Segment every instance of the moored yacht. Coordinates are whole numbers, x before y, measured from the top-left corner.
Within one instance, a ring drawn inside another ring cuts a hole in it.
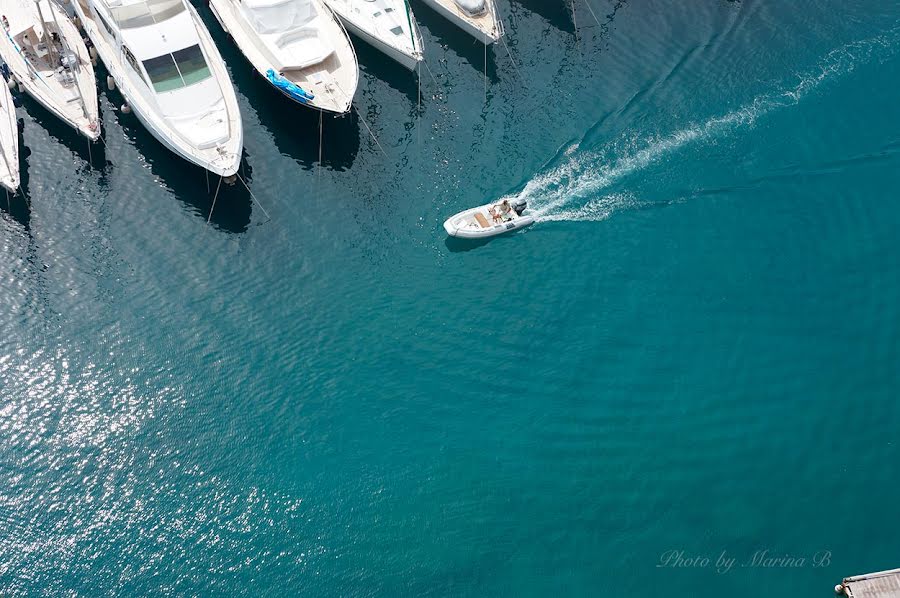
[[[0,4],[2,31],[0,35],[0,54],[17,82],[25,92],[54,115],[90,140],[98,139],[100,132],[96,83],[92,64],[86,47],[76,28],[58,5],[50,0],[4,0]]]
[[[504,33],[495,0],[425,0],[423,1],[443,16],[486,45],[498,42]]]
[[[0,128],[0,186],[13,193],[18,189],[20,182],[18,148],[18,128],[16,115],[12,97],[4,79],[0,76]]]
[[[214,15],[258,73],[282,93],[298,103],[321,110],[340,114],[348,112],[358,84],[358,67],[355,52],[344,28],[322,0],[209,0]]]
[[[184,0],[74,0],[75,10],[112,79],[137,117],[153,136],[177,155],[220,176],[231,176],[237,172],[241,159],[243,135],[241,118],[235,93],[223,60],[195,9]]]
[[[410,70],[414,70],[424,58],[422,39],[412,12],[406,0],[323,0],[330,7],[349,31]]]

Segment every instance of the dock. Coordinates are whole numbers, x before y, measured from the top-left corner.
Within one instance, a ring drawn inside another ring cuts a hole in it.
[[[894,569],[874,573],[844,578],[841,583],[835,587],[835,593],[839,596],[844,596],[848,598],[900,598],[900,569]]]

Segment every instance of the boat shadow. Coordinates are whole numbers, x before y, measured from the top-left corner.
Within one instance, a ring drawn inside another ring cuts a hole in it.
[[[246,187],[239,180],[229,185],[220,177],[184,160],[167,149],[147,131],[133,114],[127,115],[119,113],[118,122],[136,150],[142,154],[151,172],[166,189],[194,213],[221,231],[238,234],[245,232],[251,223],[252,209],[252,199]],[[247,155],[244,151],[239,175],[249,188],[252,180],[252,169],[247,162]]]
[[[497,44],[488,47],[486,54],[484,45],[451,22],[420,1],[416,6],[415,16],[419,25],[425,27],[442,47],[450,49],[488,79],[493,84],[499,83],[500,79],[494,55],[494,48]],[[434,54],[430,53],[426,43],[425,52],[427,62],[430,55],[433,59]]]
[[[111,165],[106,157],[105,148],[101,142],[92,142],[64,123],[26,93],[15,92],[15,101],[18,105],[22,105],[33,121],[40,126],[55,140],[65,146],[80,158],[89,168],[104,171]],[[101,135],[103,125],[101,119]]]
[[[452,253],[464,253],[481,248],[492,242],[502,243],[506,240],[511,240],[514,236],[524,233],[524,229],[513,231],[508,231],[502,234],[484,238],[476,239],[468,239],[446,235],[445,240],[445,247]]]
[[[360,149],[360,126],[356,112],[341,116],[335,116],[301,106],[283,96],[260,77],[250,76],[257,81],[243,85],[248,102],[254,107],[260,124],[270,135],[278,151],[291,158],[306,170],[314,170],[318,165],[339,172],[348,171],[353,165]],[[320,125],[321,129],[321,147],[320,142]]]
[[[369,75],[380,80],[396,91],[404,95],[413,107],[418,103],[419,84],[417,80],[418,73],[409,70],[359,38],[351,34],[360,67],[361,74]],[[426,72],[422,72],[421,76],[427,76]]]
[[[511,0],[511,3],[516,3],[526,10],[536,15],[553,27],[563,32],[572,34],[576,34],[576,26],[572,19],[572,12],[570,0],[549,2],[546,0]],[[513,22],[507,25],[514,34],[516,29]],[[587,13],[585,18],[591,18]],[[590,23],[594,24],[592,18]],[[578,2],[581,0],[574,0]]]
[[[194,213],[222,231],[237,234],[245,232],[250,225],[252,213],[252,198],[247,188],[239,181],[229,184],[221,182],[221,178],[200,167],[188,162],[165,147],[147,131],[134,114],[126,114],[119,110],[112,110],[103,116],[116,115],[106,121],[114,120],[121,129],[122,133],[143,157],[151,172],[166,189]],[[249,187],[252,179],[252,169],[247,161],[247,154],[244,150],[239,175]],[[121,105],[124,100],[119,91],[104,91],[108,101],[113,105]],[[107,127],[105,133],[115,135],[113,127]],[[106,77],[106,71],[102,68],[102,75]]]

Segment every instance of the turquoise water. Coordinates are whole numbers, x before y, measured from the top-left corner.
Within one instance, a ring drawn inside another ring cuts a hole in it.
[[[318,159],[318,117],[289,104],[256,79],[204,6],[199,7],[231,68],[245,123],[244,173],[254,197],[238,186],[220,193],[213,212],[204,174],[169,155],[119,105],[117,91],[100,94],[106,148],[88,148],[27,99],[22,108],[25,194],[0,210],[0,595],[589,596],[827,596],[842,576],[896,567],[900,407],[900,258],[896,244],[900,213],[900,6],[895,2],[606,2],[576,3],[575,23],[562,3],[500,0],[510,45],[483,50],[420,4],[414,4],[430,58],[421,86],[372,50],[358,46],[362,71],[356,117],[324,121],[322,163]],[[454,243],[444,238],[441,221],[465,207],[508,194],[524,196],[540,216],[533,228],[484,244]]]

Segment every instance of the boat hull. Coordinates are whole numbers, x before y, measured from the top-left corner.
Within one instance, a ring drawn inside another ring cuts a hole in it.
[[[327,95],[320,90],[293,79],[288,80],[306,90],[313,92],[313,99],[306,101],[299,100],[274,84],[268,77],[267,72],[274,67],[262,51],[254,45],[251,35],[232,0],[210,0],[209,6],[215,18],[225,32],[231,36],[232,40],[250,64],[267,83],[283,95],[299,105],[338,115],[348,114],[352,107],[352,99],[355,94],[358,83],[358,68],[355,53],[346,31],[340,19],[326,6],[322,4],[323,9],[339,31],[346,43],[345,64],[352,69],[353,76],[351,82],[341,89],[344,95],[341,101],[332,100],[331,102],[322,101]]]
[[[19,187],[20,183],[18,136],[18,126],[14,103],[4,78],[0,76],[0,83],[3,87],[0,91],[0,186],[10,192],[15,193]]]
[[[125,77],[122,64],[113,53],[113,49],[99,32],[91,28],[97,25],[92,15],[85,13],[86,8],[77,0],[73,5],[77,16],[88,35],[92,40],[99,55],[120,92],[128,103],[132,112],[144,128],[167,149],[181,158],[219,176],[228,177],[237,173],[241,161],[243,142],[242,124],[239,118],[229,142],[229,150],[217,159],[210,160],[192,153],[185,148],[173,142],[170,134],[164,131],[156,124],[156,120],[144,113],[145,109],[142,101],[136,101],[131,92],[131,83]],[[203,29],[202,43],[214,48],[212,41],[207,32]],[[188,5],[195,23],[202,23],[194,8]]]
[[[490,45],[499,41],[502,34],[502,30],[498,24],[492,32],[488,32],[478,27],[470,21],[462,17],[456,12],[452,10],[437,0],[423,0],[424,3],[452,22],[464,31],[485,45]],[[493,19],[497,19],[496,13]],[[492,10],[497,10],[493,7]]]
[[[374,36],[347,18],[342,16],[338,11],[334,11],[337,16],[348,31],[358,37],[410,71],[414,71],[423,58],[422,53],[417,56],[406,53]]]
[[[451,216],[443,224],[444,229],[450,236],[467,239],[482,239],[496,236],[522,229],[534,223],[535,219],[532,214],[515,215],[507,221],[497,222],[493,221],[488,211],[492,204],[469,209]],[[480,216],[483,223],[479,225],[470,221],[476,213]]]
[[[47,4],[54,19],[53,23],[58,24],[62,39],[77,57],[78,65],[73,71],[73,89],[77,89],[84,112],[75,113],[69,109],[70,99],[65,97],[66,90],[55,81],[54,69],[28,60],[5,28],[0,27],[0,52],[12,75],[23,91],[55,117],[91,141],[95,141],[100,136],[99,113],[94,75],[87,49],[68,17],[53,1]],[[31,15],[27,13],[19,13],[19,18],[26,18]],[[35,16],[39,19],[47,16],[40,12]],[[37,26],[44,26],[42,22]]]

